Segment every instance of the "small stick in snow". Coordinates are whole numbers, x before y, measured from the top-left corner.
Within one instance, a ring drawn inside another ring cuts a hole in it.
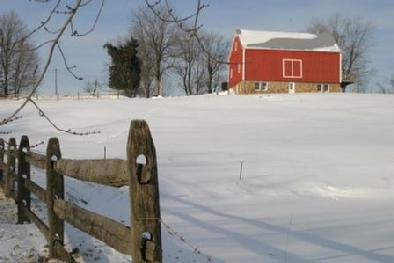
[[[240,171],[239,180],[242,180],[242,175],[243,165],[243,161],[241,161]]]
[[[287,263],[288,261],[288,248],[289,238],[289,234],[291,230],[291,227],[293,223],[293,214],[291,214],[291,215],[288,228],[286,234],[286,240],[285,257],[284,262]]]

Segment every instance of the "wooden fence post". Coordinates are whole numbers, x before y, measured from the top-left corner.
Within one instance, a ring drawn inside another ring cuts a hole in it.
[[[26,153],[24,151],[30,151],[29,140],[27,136],[22,136],[18,151],[18,161],[17,184],[17,193],[18,215],[18,224],[22,224],[25,222],[30,222],[30,220],[27,216],[23,211],[23,206],[30,210],[30,206],[31,200],[30,191],[24,187],[25,180],[30,180],[30,163],[27,162],[25,158]]]
[[[132,231],[133,240],[132,249],[132,255],[133,263],[143,263],[147,262],[162,263],[161,230],[159,192],[156,153],[151,134],[148,126],[144,120],[136,120],[131,122],[128,140],[127,149],[129,179]]]
[[[15,159],[16,143],[15,138],[10,138],[8,143],[7,152],[7,164],[6,169],[5,190],[5,195],[8,197],[13,197],[14,190],[14,182],[15,178],[14,177],[16,168],[15,167],[15,163],[16,163]]]
[[[54,165],[56,161],[61,159],[61,154],[60,149],[59,142],[57,138],[51,138],[48,143],[46,155],[47,194],[47,203],[48,217],[49,235],[48,239],[49,253],[49,258],[58,258],[62,257],[56,252],[55,243],[58,242],[63,246],[64,244],[64,221],[57,216],[54,211],[54,199],[64,199],[64,178],[62,174],[58,174],[54,169]]]
[[[4,139],[2,138],[0,138],[0,163],[4,164],[4,156],[5,146]],[[3,179],[3,169],[0,168],[0,183]]]

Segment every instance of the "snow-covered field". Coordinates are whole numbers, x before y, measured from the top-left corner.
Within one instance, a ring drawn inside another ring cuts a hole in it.
[[[10,132],[19,140],[21,135],[28,134],[32,145],[53,136],[59,137],[63,156],[69,158],[102,158],[105,145],[108,158],[126,158],[126,143],[129,125],[132,119],[142,118],[147,120],[153,134],[158,157],[162,216],[164,221],[186,240],[188,245],[162,228],[164,262],[208,262],[207,256],[194,254],[190,244],[219,263],[252,262],[394,262],[394,116],[394,95],[322,94],[294,94],[263,96],[204,96],[157,99],[117,99],[50,101],[38,102],[59,126],[83,131],[100,130],[101,134],[82,137],[58,133],[29,106],[23,112],[23,118],[1,129]],[[128,188],[115,189],[68,179],[66,185],[67,197],[82,206],[129,224]],[[131,262],[129,258],[67,225],[67,243],[70,248],[80,247],[81,262]],[[14,226],[0,221],[0,252],[2,257],[12,258],[12,233],[25,233],[25,247],[41,251],[45,244],[33,225]],[[21,102],[13,101],[0,101],[0,118],[9,113]],[[41,171],[33,170],[33,178],[42,184],[44,180]],[[45,208],[35,201],[36,211],[45,215]],[[45,151],[44,144],[36,150]],[[11,135],[2,135],[7,139]]]

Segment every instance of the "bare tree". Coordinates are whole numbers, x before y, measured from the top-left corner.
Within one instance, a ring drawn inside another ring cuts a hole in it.
[[[182,31],[178,33],[175,39],[174,44],[174,62],[173,71],[180,79],[182,89],[186,95],[190,95],[195,94],[193,87],[194,83],[193,79],[195,74],[194,70],[197,65],[198,67],[200,51],[199,47],[195,39],[188,34]]]
[[[154,95],[162,95],[162,76],[173,66],[169,63],[171,56],[171,50],[173,38],[177,30],[176,24],[167,22],[161,19],[146,8],[141,8],[134,14],[131,28],[132,34],[139,42],[143,50],[140,50],[140,58],[144,69],[151,68],[155,85]],[[147,78],[145,78],[144,85],[148,86],[149,82]],[[161,7],[162,13],[166,13],[164,7]]]
[[[179,29],[186,33],[195,39],[202,53],[201,53],[206,60],[204,69],[200,69],[199,63],[197,67],[196,92],[198,94],[205,93],[204,88],[209,92],[213,92],[213,86],[219,84],[222,73],[223,65],[227,65],[228,62],[225,58],[229,44],[220,37],[217,36],[212,33],[205,33],[201,30],[202,26],[199,21],[200,15],[203,10],[210,6],[203,0],[195,0],[196,5],[195,12],[187,16],[179,17],[175,14],[174,9],[172,9],[169,0],[157,0],[155,1],[145,0],[147,5],[157,17],[166,22],[172,22],[178,25]],[[157,8],[162,5],[166,6],[166,10],[162,11]],[[205,75],[205,83],[201,85],[201,79],[204,79]]]
[[[325,20],[314,19],[308,27],[308,31],[312,33],[330,33],[335,39],[342,51],[342,71],[344,79],[354,80],[356,85],[364,88],[370,72],[368,57],[368,52],[372,45],[372,37],[373,27],[371,23],[358,17],[352,18],[345,17],[341,15],[337,14]]]
[[[107,84],[100,81],[99,81],[97,77],[95,77],[94,80],[87,80],[85,83],[85,87],[84,85],[83,91],[88,93],[93,96],[95,96],[97,92],[101,89],[108,86],[107,85]]]
[[[39,61],[37,52],[31,49],[33,44],[28,41],[19,41],[22,37],[28,33],[27,27],[22,20],[15,12],[10,12],[0,16],[0,90],[2,91],[2,95],[6,97],[11,94],[14,94],[16,98],[25,89],[33,86],[33,76],[37,69]]]
[[[185,31],[180,31],[175,39],[174,50],[174,62],[173,71],[180,79],[181,86],[186,95],[196,95],[213,92],[215,86],[218,86],[221,78],[221,74],[225,67],[223,67],[223,62],[228,51],[229,43],[219,34],[211,32],[201,31],[200,30],[198,38]]]
[[[394,94],[394,75],[392,75],[390,79],[383,80],[380,82],[379,82],[376,84],[377,90],[379,93],[388,94]]]
[[[200,36],[201,42],[203,46],[206,53],[204,59],[206,67],[206,73],[205,80],[208,93],[213,93],[214,87],[219,85],[221,69],[222,70],[224,69],[223,65],[229,50],[230,43],[223,38],[220,34],[212,32],[203,32]]]
[[[193,74],[194,94],[199,95],[207,93],[207,88],[205,78],[206,80],[206,68],[205,68],[203,52],[201,51],[196,65],[193,71]]]
[[[149,46],[148,39],[144,38],[145,37],[141,37],[137,40],[139,41],[138,54],[138,55],[140,59],[140,66],[141,70],[140,75],[140,85],[141,85],[144,92],[144,96],[147,98],[151,97],[153,93],[152,86],[154,78],[154,71],[152,67],[153,61],[154,61],[151,50],[150,50]]]
[[[13,79],[14,93],[15,97],[19,97],[23,92],[27,93],[30,92],[33,87],[36,75],[38,74],[39,66],[39,58],[36,52],[30,50],[32,46],[26,42],[25,44],[21,45],[20,50],[16,56],[15,62],[13,66]]]

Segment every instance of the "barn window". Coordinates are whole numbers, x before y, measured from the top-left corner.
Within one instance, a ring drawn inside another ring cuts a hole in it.
[[[324,92],[329,92],[329,84],[317,84],[317,92],[326,93]]]
[[[302,78],[302,60],[300,59],[283,59],[283,77],[286,78]]]
[[[241,64],[238,64],[238,74],[242,73],[241,72]]]
[[[230,79],[234,78],[233,77],[233,69],[231,67],[230,72]]]
[[[235,41],[234,44],[234,51],[238,51],[238,42]]]
[[[254,82],[254,85],[255,91],[267,91],[268,89],[268,83],[264,81],[259,81],[261,82]]]

